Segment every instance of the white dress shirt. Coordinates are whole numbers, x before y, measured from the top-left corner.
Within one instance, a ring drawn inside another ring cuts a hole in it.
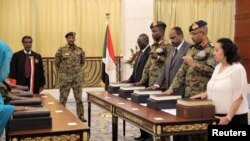
[[[226,114],[228,113],[233,102],[237,99],[242,95],[243,96],[243,100],[239,108],[236,113],[236,115],[243,114],[247,113],[249,111],[248,107],[247,96],[247,78],[245,68],[239,63],[235,63],[231,65],[230,65],[221,72],[219,73],[220,67],[221,69],[222,64],[221,63],[216,66],[213,74],[207,85],[207,89],[208,99],[212,100],[215,106],[215,112],[218,114]]]

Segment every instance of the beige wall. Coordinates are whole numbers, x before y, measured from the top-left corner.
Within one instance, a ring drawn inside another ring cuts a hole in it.
[[[150,38],[150,43],[152,43],[152,40],[151,31],[149,27],[153,19],[153,0],[121,0],[121,56],[123,56],[123,61],[127,60],[131,54],[130,52],[130,48],[135,48],[137,37],[142,33],[146,33]],[[128,79],[132,72],[132,69],[128,64],[122,63],[121,78],[123,80]]]

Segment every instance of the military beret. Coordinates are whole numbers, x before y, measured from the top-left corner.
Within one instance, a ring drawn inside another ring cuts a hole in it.
[[[191,25],[190,24],[189,31],[190,32],[191,32],[199,28],[203,27],[207,25],[207,22],[203,21],[204,20],[200,20],[195,22]]]
[[[166,24],[164,22],[160,21],[153,21],[150,26],[150,30],[151,29],[155,27],[160,27],[164,29],[166,28]]]
[[[65,35],[65,39],[66,38],[69,36],[75,36],[76,33],[74,32],[69,32]]]

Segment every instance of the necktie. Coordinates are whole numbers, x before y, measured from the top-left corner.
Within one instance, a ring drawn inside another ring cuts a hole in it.
[[[141,49],[138,53],[137,60],[136,60],[134,69],[136,70],[137,68],[142,54],[143,53]],[[137,77],[136,71],[135,72],[135,78]],[[135,80],[136,80],[137,79],[135,79]]]
[[[137,61],[138,63],[142,54],[142,50],[141,49],[138,53],[138,56],[137,59],[138,57]]]
[[[171,66],[172,64],[174,59],[178,52],[178,50],[179,49],[175,48],[175,51],[171,59]]]
[[[174,53],[173,58],[175,57],[178,52],[178,49],[176,48]]]
[[[26,53],[25,66],[25,78],[30,78],[31,72],[31,63],[29,57],[28,53],[27,55]]]
[[[178,52],[178,50],[179,49],[175,48],[175,51],[172,56],[170,64],[170,70],[172,65],[174,59],[176,56]],[[169,78],[168,77],[168,82],[167,87],[169,87],[171,83]],[[169,77],[170,75],[170,71],[168,71],[169,73]]]

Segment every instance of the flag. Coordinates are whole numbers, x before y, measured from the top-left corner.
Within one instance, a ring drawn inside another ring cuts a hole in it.
[[[106,89],[110,82],[116,82],[116,70],[115,57],[113,47],[111,36],[110,32],[109,25],[107,25],[106,30],[104,41],[103,51],[102,66],[102,81],[105,85],[105,87]]]

